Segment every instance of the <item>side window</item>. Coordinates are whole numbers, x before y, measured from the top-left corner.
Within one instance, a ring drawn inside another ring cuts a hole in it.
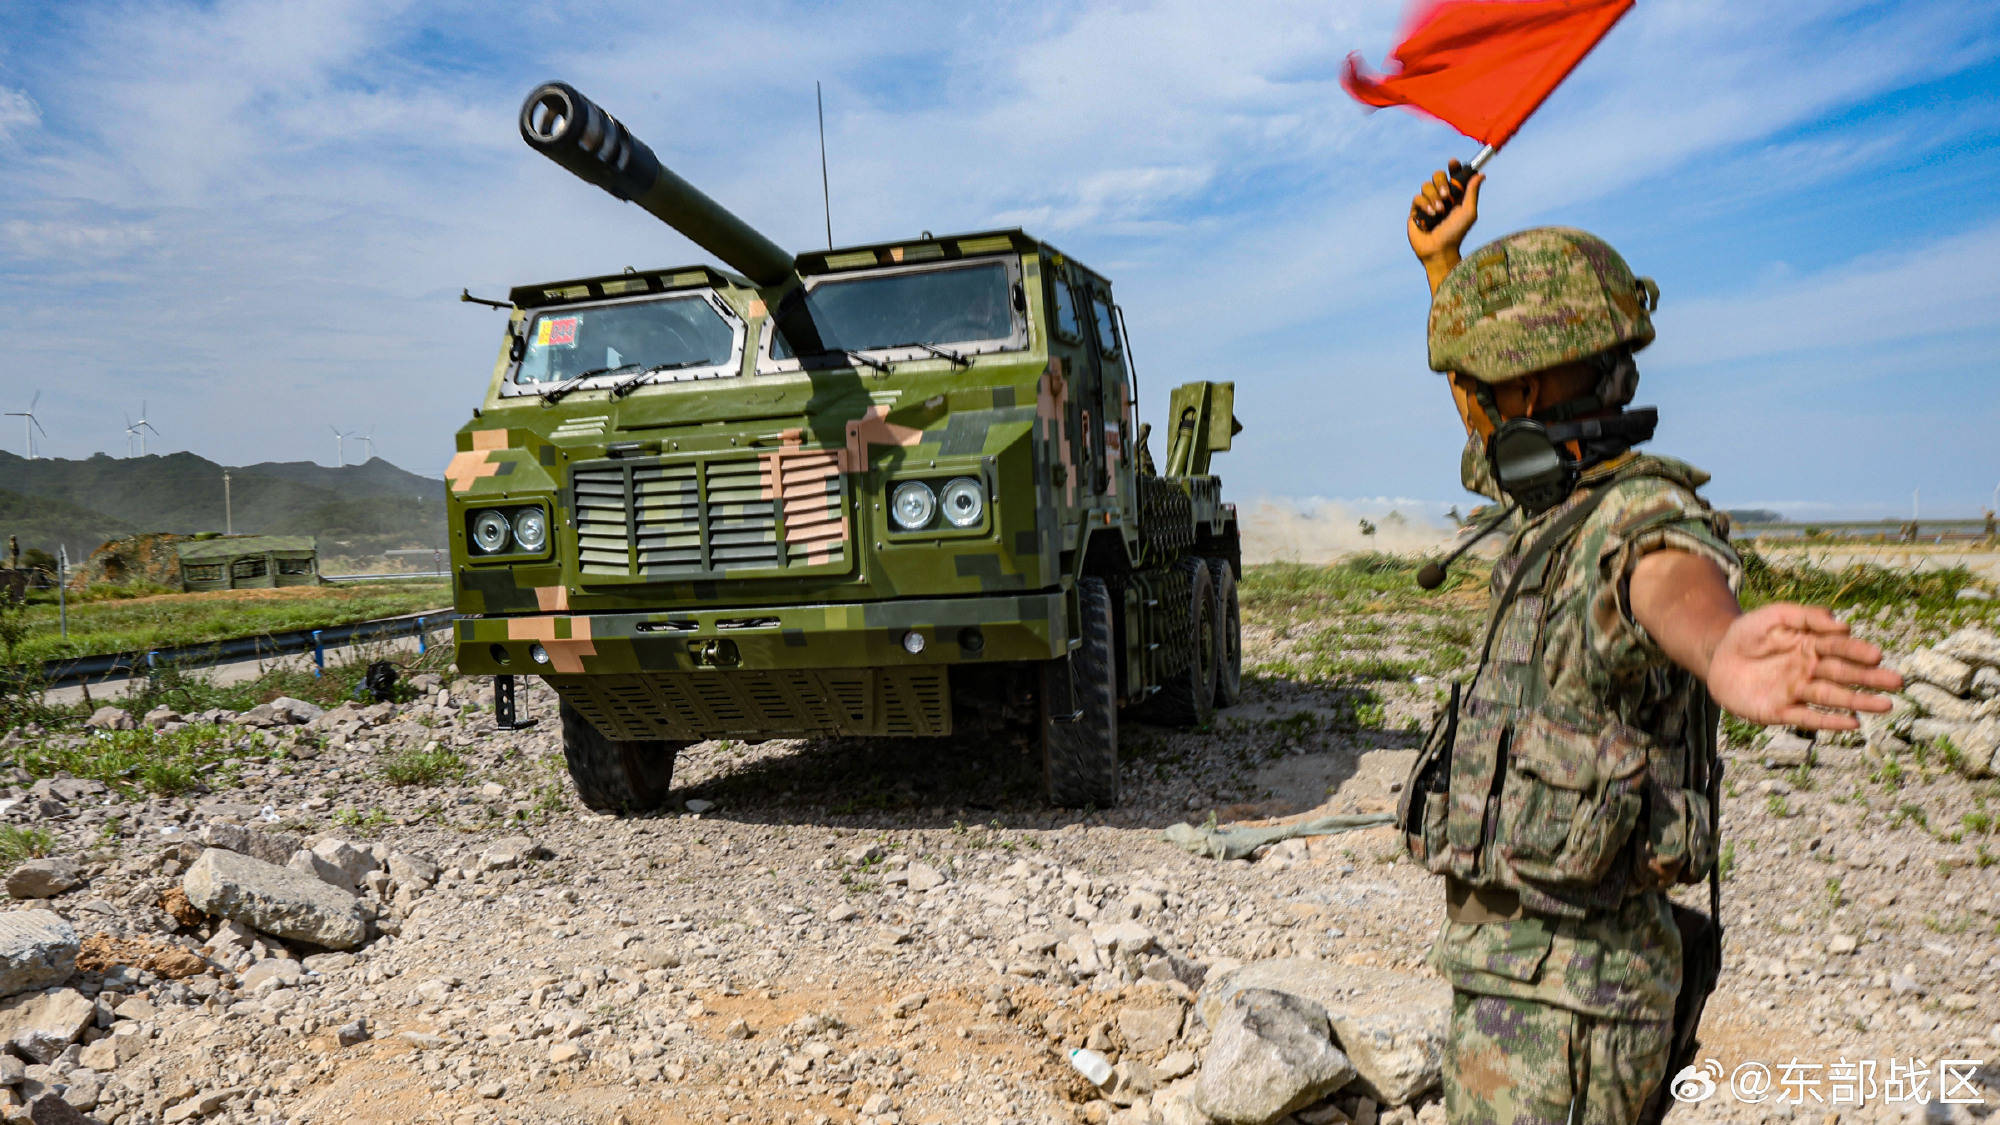
[[[1121,350],[1119,338],[1114,322],[1113,312],[1107,301],[1100,295],[1093,294],[1092,302],[1097,339],[1100,353],[1109,358],[1116,358]]]
[[[1059,275],[1051,275],[1051,282],[1054,288],[1056,318],[1055,331],[1058,336],[1071,342],[1081,341],[1082,332],[1073,291],[1067,281]]]

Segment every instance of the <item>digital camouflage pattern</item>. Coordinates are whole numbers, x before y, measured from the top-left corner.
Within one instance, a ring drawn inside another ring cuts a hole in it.
[[[667,170],[627,133],[569,87],[540,88],[523,113],[552,96],[618,144],[536,145],[557,161],[678,228],[740,272],[690,266],[516,287],[486,394],[447,468],[458,666],[469,675],[540,673],[603,734],[620,739],[812,734],[950,734],[952,676],[972,667],[1045,662],[1067,655],[1077,634],[1076,587],[1087,565],[1126,570],[1123,686],[1142,696],[1186,651],[1143,643],[1177,628],[1186,606],[1145,596],[1184,552],[1238,561],[1236,516],[1207,467],[1207,451],[1229,448],[1226,424],[1176,438],[1203,447],[1196,471],[1159,477],[1142,465],[1129,369],[1108,280],[1016,229],[787,254]],[[878,367],[855,361],[810,367],[774,360],[765,343],[800,290],[823,279],[957,267],[968,263],[999,263],[1013,282],[1015,336],[1007,345],[953,358],[913,346],[877,350]],[[612,375],[586,382],[553,404],[511,383],[536,315],[646,298],[690,295],[719,304],[742,329],[725,365],[697,379],[662,379],[616,394]],[[907,480],[941,485],[964,476],[982,484],[989,504],[974,526],[902,531],[890,521],[889,496]],[[480,555],[469,534],[479,512],[543,508],[550,529],[544,550]],[[1229,421],[1229,383],[1192,386]],[[594,162],[613,149],[627,155],[593,173]],[[914,653],[903,642],[913,630],[925,643]]]
[[[1629,455],[1589,472],[1572,498],[1515,530],[1492,574],[1496,604],[1541,533],[1603,484],[1605,497],[1565,544],[1541,558],[1500,617],[1491,654],[1462,705],[1447,788],[1427,801],[1423,827],[1425,865],[1469,885],[1514,892],[1531,916],[1519,920],[1446,924],[1432,955],[1440,971],[1461,991],[1531,1000],[1602,1018],[1669,1020],[1679,985],[1680,941],[1661,888],[1704,878],[1713,862],[1712,813],[1691,765],[1713,748],[1714,711],[1697,679],[1672,664],[1630,615],[1625,579],[1645,552],[1670,547],[1713,559],[1736,584],[1741,566],[1727,542],[1728,521],[1694,493],[1708,477],[1684,462]]]
[[[1601,1019],[1536,1002],[1455,991],[1443,1070],[1446,1112],[1451,1125],[1628,1125],[1635,1120],[1654,1087],[1665,1077],[1671,1041],[1671,1021]],[[1577,1093],[1583,1094],[1583,1114],[1573,1118],[1570,1109]]]
[[[1501,383],[1629,343],[1635,351],[1654,339],[1649,308],[1657,304],[1658,288],[1650,279],[1636,278],[1622,257],[1602,239],[1572,228],[1546,227],[1520,231],[1490,243],[1462,259],[1439,285],[1432,302],[1429,321],[1429,362],[1433,371],[1462,373],[1486,383]]]

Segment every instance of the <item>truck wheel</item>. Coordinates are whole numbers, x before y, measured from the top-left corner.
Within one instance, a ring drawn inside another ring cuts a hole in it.
[[[606,737],[566,701],[559,705],[564,754],[569,772],[581,801],[591,809],[607,812],[639,812],[660,808],[668,794],[677,753],[685,743],[666,740],[614,740]]]
[[[1041,702],[1042,744],[1046,795],[1052,804],[1067,807],[1114,807],[1118,799],[1117,677],[1114,650],[1115,631],[1111,598],[1104,580],[1084,577],[1078,584],[1082,615],[1082,643],[1069,657],[1046,662],[1042,667]]]
[[[1212,558],[1207,560],[1215,597],[1215,609],[1217,668],[1215,703],[1216,708],[1232,706],[1240,700],[1242,660],[1240,614],[1236,580],[1232,566],[1227,559]]]
[[[1185,575],[1190,585],[1189,612],[1191,628],[1186,635],[1192,647],[1184,668],[1168,677],[1148,707],[1149,714],[1163,724],[1184,728],[1200,728],[1212,722],[1216,699],[1218,641],[1213,584],[1208,566],[1200,558],[1185,558],[1176,565]]]

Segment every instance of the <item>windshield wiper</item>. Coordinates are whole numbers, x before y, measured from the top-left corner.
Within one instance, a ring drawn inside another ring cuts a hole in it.
[[[635,364],[626,364],[613,367],[603,367],[587,370],[569,378],[543,392],[540,396],[545,404],[554,404],[577,388],[582,382],[601,376],[629,370],[641,365]]]
[[[961,352],[923,341],[909,341],[893,347],[915,347],[928,352],[937,357],[947,359],[955,367],[971,367],[971,360]]]
[[[610,389],[611,398],[618,399],[624,397],[640,387],[657,374],[694,367],[711,365],[712,361],[705,359],[693,359],[674,363],[652,365],[613,385]]]
[[[889,371],[889,365],[885,362],[874,358],[852,349],[834,347],[819,351],[805,353],[798,357],[802,359],[836,355],[845,356],[853,362],[885,373]]]

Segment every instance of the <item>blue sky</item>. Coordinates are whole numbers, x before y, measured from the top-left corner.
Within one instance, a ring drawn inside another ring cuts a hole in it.
[[[1459,431],[1440,381],[1424,365],[1425,289],[1401,236],[1404,202],[1428,168],[1476,147],[1441,126],[1395,110],[1368,115],[1337,89],[1339,62],[1352,49],[1380,62],[1403,15],[1402,0],[979,5],[813,3],[517,5],[328,0],[275,3],[0,3],[0,295],[15,321],[0,378],[0,410],[20,410],[38,387],[52,455],[124,454],[123,414],[149,401],[158,449],[186,448],[227,462],[334,457],[328,426],[373,431],[380,454],[417,472],[437,472],[490,371],[501,318],[452,300],[462,286],[493,295],[515,283],[702,259],[684,239],[531,154],[514,132],[518,102],[537,81],[566,78],[621,117],[671,165],[785,245],[806,249],[823,239],[812,92],[825,83],[835,237],[846,243],[1019,223],[1115,279],[1152,404],[1186,378],[1235,378],[1245,433],[1221,470],[1237,497],[1339,498],[1414,506],[1456,503]],[[2000,192],[2000,9],[1990,2],[1642,0],[1495,162],[1476,240],[1551,221],[1597,230],[1661,284],[1660,342],[1641,356],[1641,400],[1662,408],[1659,447],[1711,470],[1716,501],[1810,516],[1902,514],[1919,488],[1926,515],[1977,514],[2000,479]]]

